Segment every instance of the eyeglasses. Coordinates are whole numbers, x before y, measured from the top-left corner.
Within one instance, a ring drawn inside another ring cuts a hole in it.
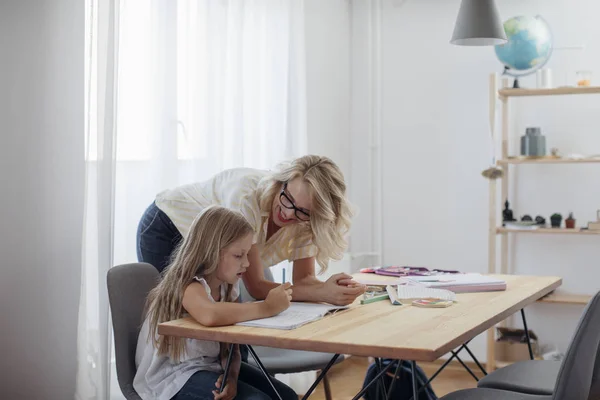
[[[305,211],[295,206],[294,202],[290,198],[286,193],[287,185],[287,181],[284,185],[282,190],[280,194],[280,202],[284,208],[295,210],[295,215],[298,220],[305,221],[310,221],[310,215]]]

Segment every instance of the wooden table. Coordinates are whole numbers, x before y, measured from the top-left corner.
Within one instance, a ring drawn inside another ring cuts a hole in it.
[[[160,324],[158,330],[159,334],[207,340],[299,350],[389,358],[416,361],[434,361],[554,290],[563,283],[561,277],[543,276],[492,275],[507,281],[507,291],[457,294],[457,303],[447,308],[421,308],[408,305],[395,307],[388,301],[381,301],[361,306],[358,298],[349,309],[308,324],[294,330],[279,330],[238,326],[216,327],[204,327],[190,318],[176,320]],[[387,278],[369,274],[368,279]]]

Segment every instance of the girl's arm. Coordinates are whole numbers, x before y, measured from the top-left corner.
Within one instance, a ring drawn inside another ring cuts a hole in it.
[[[198,282],[193,282],[187,286],[184,293],[182,304],[186,311],[197,321],[201,324],[209,327],[216,326],[232,325],[239,322],[269,317],[278,314],[289,307],[291,296],[291,292],[290,285],[279,285],[269,292],[264,302],[245,303],[219,302],[213,302],[202,284]]]
[[[241,355],[240,348],[239,344],[235,344],[233,348],[234,353],[231,362],[230,369],[228,375],[228,381],[237,382],[239,375],[240,368],[241,364]],[[227,360],[227,356],[224,356],[221,361],[222,367],[225,371]],[[226,343],[223,343],[222,346],[230,346]]]
[[[237,343],[233,348],[233,355],[227,378],[227,382],[223,383],[224,374],[220,375],[215,384],[216,390],[213,391],[215,400],[218,400],[228,398],[234,398],[237,394],[237,384],[241,363],[241,355],[239,347]],[[227,356],[224,356],[221,362],[223,370],[226,370]],[[219,392],[221,385],[224,385],[224,390],[220,394]],[[229,347],[229,344],[221,343],[221,346],[225,346]]]

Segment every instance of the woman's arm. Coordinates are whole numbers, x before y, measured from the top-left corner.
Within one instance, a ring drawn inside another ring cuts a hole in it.
[[[270,290],[280,285],[276,283],[265,279],[263,267],[259,252],[256,245],[253,245],[248,253],[249,266],[243,275],[242,279],[249,294],[254,298],[258,300],[262,300],[265,299]]]
[[[315,257],[306,258],[295,260],[293,264],[293,299],[296,300],[319,302],[325,302],[337,305],[347,305],[353,302],[358,296],[364,292],[365,287],[352,280],[352,278],[349,274],[339,273],[334,275],[324,282],[318,279],[315,274]]]
[[[293,275],[292,280],[296,286],[292,286],[292,297],[293,301],[307,301],[318,302],[323,301],[323,291],[324,283],[317,279],[314,275],[314,258],[308,258],[294,261]],[[279,285],[265,278],[263,266],[257,248],[253,246],[248,254],[248,258],[250,265],[243,276],[244,283],[250,295],[257,300],[264,299],[271,289]],[[310,272],[312,267],[312,275]]]
[[[288,308],[291,298],[291,292],[290,285],[278,285],[271,291],[267,295],[264,302],[247,303],[219,302],[214,302],[209,299],[209,295],[201,283],[197,282],[192,282],[185,290],[182,304],[186,311],[197,321],[201,324],[207,326],[219,326],[230,325],[240,322],[269,317],[278,314]]]
[[[364,292],[365,287],[353,281],[351,276],[343,273],[334,275],[324,282],[315,277],[315,257],[310,257],[293,261],[292,288],[292,301],[323,302],[338,305],[347,305],[353,302],[358,296]],[[265,279],[262,263],[257,248],[253,245],[248,255],[250,265],[244,274],[243,278],[246,288],[251,296],[258,300],[264,299],[272,288],[277,287],[277,283]]]

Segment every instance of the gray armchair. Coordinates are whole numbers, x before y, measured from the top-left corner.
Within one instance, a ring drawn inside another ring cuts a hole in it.
[[[148,293],[158,284],[159,274],[155,267],[146,263],[133,263],[113,267],[108,271],[107,278],[108,295],[112,318],[114,337],[117,379],[122,393],[127,400],[142,400],[133,387],[133,381],[136,371],[135,358],[137,341],[143,320],[143,311]]]

